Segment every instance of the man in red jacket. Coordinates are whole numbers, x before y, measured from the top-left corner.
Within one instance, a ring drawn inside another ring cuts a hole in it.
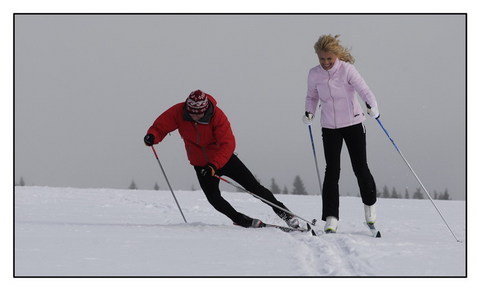
[[[162,141],[167,134],[177,129],[184,141],[188,158],[195,170],[201,187],[211,205],[218,211],[230,218],[234,223],[244,227],[260,227],[263,223],[257,219],[253,219],[235,210],[221,195],[219,188],[219,180],[215,175],[220,176],[224,175],[230,177],[250,192],[282,208],[287,209],[284,204],[277,200],[271,192],[259,183],[249,170],[234,153],[235,147],[235,139],[229,122],[223,111],[216,106],[217,102],[212,96],[201,91],[197,90],[190,94],[186,101],[174,105],[159,116],[148,130],[144,140],[146,146],[152,146]],[[273,211],[291,227],[298,227],[298,220],[290,214],[272,206]]]

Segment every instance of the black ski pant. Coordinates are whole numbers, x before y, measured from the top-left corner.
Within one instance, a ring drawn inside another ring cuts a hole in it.
[[[339,189],[340,167],[340,160],[343,141],[345,141],[349,154],[354,173],[357,179],[363,204],[370,206],[376,203],[376,187],[374,179],[370,172],[367,162],[365,129],[362,123],[355,125],[337,129],[322,128],[323,145],[326,163],[326,167],[322,195],[323,208],[322,219],[326,221],[326,217],[331,216],[339,218]]]
[[[226,175],[235,181],[248,191],[280,207],[288,210],[285,205],[276,199],[270,190],[261,185],[250,171],[234,153],[222,169],[217,170],[216,175],[221,176]],[[194,166],[201,187],[211,205],[218,211],[230,218],[234,223],[241,224],[242,220],[242,213],[236,211],[221,195],[219,187],[220,178],[212,176],[203,176],[201,173],[202,167]],[[283,219],[292,217],[280,209],[272,206],[274,212]]]

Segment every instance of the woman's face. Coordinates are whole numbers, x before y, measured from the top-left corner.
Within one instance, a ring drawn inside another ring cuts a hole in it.
[[[320,51],[318,55],[320,63],[323,69],[328,70],[330,70],[333,66],[336,60],[337,60],[337,56],[331,52],[321,51]]]

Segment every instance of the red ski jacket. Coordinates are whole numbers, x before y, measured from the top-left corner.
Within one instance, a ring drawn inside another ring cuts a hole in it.
[[[185,102],[179,103],[173,106],[160,115],[154,122],[147,132],[147,134],[153,134],[155,144],[161,142],[167,134],[177,129],[184,142],[188,158],[191,164],[195,166],[205,166],[209,163],[213,164],[217,169],[222,168],[228,161],[231,157],[235,149],[235,139],[228,119],[222,110],[216,106],[217,102],[212,96],[207,94],[210,103],[210,107],[207,111],[205,117],[196,122],[191,119],[184,109]]]

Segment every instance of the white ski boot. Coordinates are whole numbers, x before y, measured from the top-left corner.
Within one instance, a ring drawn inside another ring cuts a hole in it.
[[[285,220],[286,224],[290,227],[295,228],[299,228],[299,221],[296,217],[292,217],[292,218]]]
[[[338,225],[338,220],[336,217],[332,216],[328,216],[326,219],[326,223],[324,229],[325,233],[336,233]]]
[[[292,228],[298,228],[299,226],[299,221],[296,217],[291,215],[292,214],[288,214],[285,212],[281,212],[283,213],[278,214],[281,219],[284,220],[287,225]]]
[[[365,217],[366,223],[370,225],[370,224],[373,225],[376,221],[376,209],[375,204],[370,206],[364,205]]]

